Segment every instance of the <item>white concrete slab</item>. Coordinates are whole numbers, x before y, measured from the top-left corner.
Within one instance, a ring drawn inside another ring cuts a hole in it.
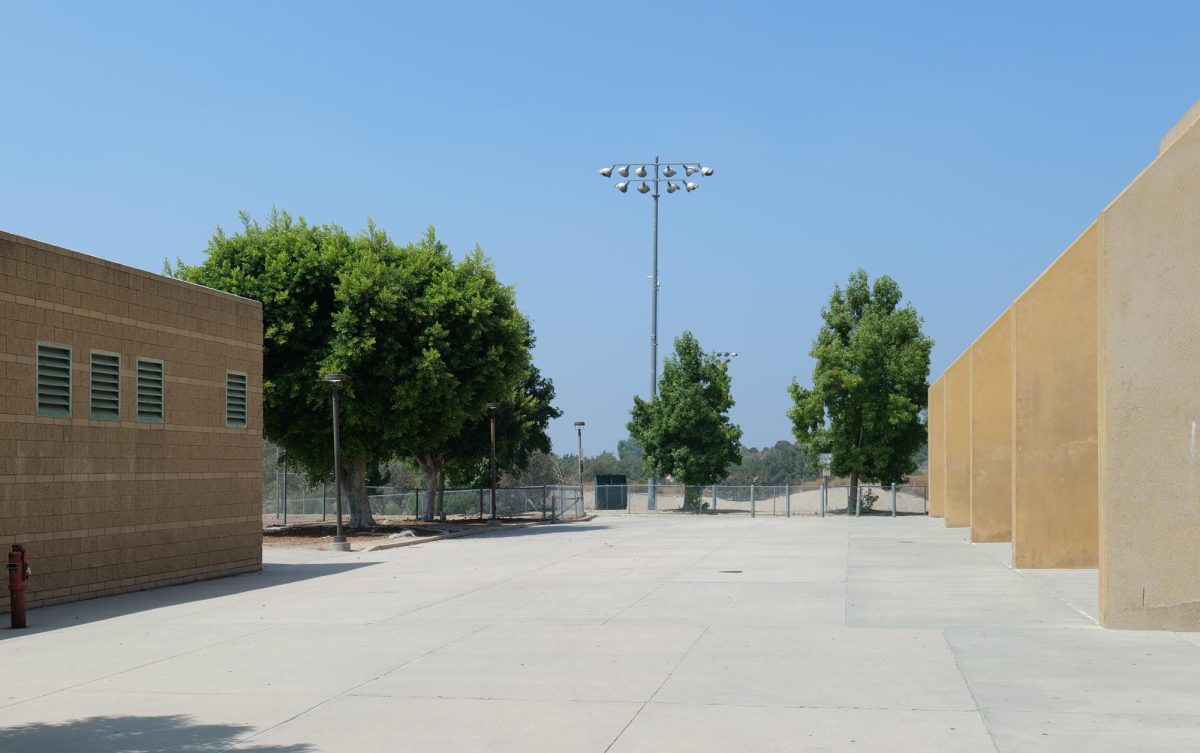
[[[610,753],[728,753],[732,751],[752,751],[756,753],[794,753],[798,751],[820,751],[824,753],[843,753],[869,751],[884,753],[996,753],[986,729],[976,712],[883,710],[875,709],[779,708],[708,705],[678,705],[655,703],[647,705],[613,747]]]
[[[240,747],[236,751],[327,753],[561,753],[581,751],[605,751],[642,706],[636,703],[577,703],[554,701],[400,699],[389,697],[345,696],[313,712],[274,729],[251,741],[254,746]]]
[[[1193,716],[1179,716],[1153,713],[1141,715],[1124,714],[1057,713],[989,711],[986,715],[1000,753],[1061,753],[1066,750],[1091,753],[1178,753],[1196,749],[1196,741],[1200,739],[1200,718]]]
[[[923,518],[765,518],[663,515],[610,517],[591,523],[509,531],[370,554],[269,550],[265,573],[33,611],[29,632],[0,631],[0,750],[111,753],[119,751],[484,751],[491,753],[774,750],[888,751],[1200,750],[1200,638],[1173,634],[1105,631],[1089,618],[1095,571],[1013,571],[1001,545],[971,545],[960,532]]]
[[[975,705],[940,631],[849,629],[813,630],[715,627],[703,635],[655,697],[656,702],[689,704],[975,711]]]

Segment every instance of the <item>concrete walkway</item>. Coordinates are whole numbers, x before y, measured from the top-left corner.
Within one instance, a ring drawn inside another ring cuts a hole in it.
[[[933,519],[617,516],[585,523],[512,531],[369,554],[270,549],[264,573],[41,610],[31,614],[32,630],[0,633],[0,752],[255,751],[566,753],[844,751],[918,752],[1173,751],[1200,749],[1200,639],[1192,635],[1106,631],[1094,626],[1096,572],[1015,572],[1008,567],[1003,546],[971,546]]]

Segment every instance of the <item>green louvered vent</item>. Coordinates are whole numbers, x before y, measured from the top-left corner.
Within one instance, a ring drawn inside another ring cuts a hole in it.
[[[162,362],[138,358],[137,363],[137,421],[162,423],[164,412],[163,386],[164,382],[164,368]]]
[[[116,354],[93,352],[91,356],[90,385],[90,418],[100,420],[120,420],[120,356]]]
[[[232,372],[227,372],[226,379],[226,426],[233,428],[245,428],[247,423],[247,377],[244,373]]]
[[[37,343],[36,379],[36,414],[46,416],[71,416],[71,347],[46,343]]]

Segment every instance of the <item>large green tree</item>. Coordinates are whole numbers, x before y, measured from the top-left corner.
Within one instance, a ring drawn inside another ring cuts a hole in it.
[[[351,377],[342,385],[341,415],[343,496],[347,499],[352,527],[373,524],[366,498],[365,482],[368,466],[377,460],[386,460],[393,450],[379,442],[387,404],[379,398],[382,377],[342,362],[335,356],[340,336],[334,321],[344,305],[345,281],[360,264],[369,263],[372,257],[396,250],[388,237],[373,227],[354,236],[335,225],[314,225],[276,209],[263,226],[242,212],[243,232],[228,235],[219,227],[208,244],[205,262],[195,266],[179,265],[171,271],[176,277],[260,301],[263,306],[263,425],[266,438],[283,448],[283,462],[316,477],[332,477],[330,386],[321,379],[329,371],[344,371]]]
[[[264,322],[263,433],[284,449],[284,461],[316,478],[332,476],[330,386],[322,381],[323,374],[336,370],[347,375],[341,387],[342,490],[349,506],[351,526],[374,524],[365,492],[368,469],[402,455],[413,458],[424,473],[430,492],[438,487],[446,466],[446,448],[486,415],[486,403],[511,393],[529,374],[530,325],[517,308],[512,289],[499,283],[489,262],[478,248],[458,264],[431,229],[420,242],[401,247],[372,225],[354,236],[334,225],[316,226],[274,210],[263,226],[243,213],[243,232],[229,236],[219,229],[209,243],[206,261],[196,266],[181,265],[173,272],[177,277],[262,301]]]
[[[633,440],[644,451],[645,470],[658,476],[673,476],[688,487],[684,503],[693,507],[699,499],[699,485],[708,485],[723,479],[729,466],[740,462],[741,429],[729,420],[728,412],[734,405],[727,365],[702,350],[699,342],[691,332],[685,331],[675,342],[674,353],[665,361],[657,395],[649,402],[635,396],[628,429]]]
[[[897,282],[883,275],[871,283],[866,272],[860,269],[849,278],[845,291],[837,285],[822,313],[823,323],[810,352],[815,359],[811,389],[800,386],[794,378],[788,390],[794,403],[789,412],[795,435],[807,453],[832,452],[831,471],[836,475],[850,477],[851,499],[856,499],[858,482],[901,483],[917,468],[916,454],[927,438],[922,415],[927,402],[927,382],[932,341],[922,333],[922,320],[911,303],[901,306],[902,294]]]
[[[406,249],[399,259],[381,258],[375,265],[358,264],[345,286],[350,289],[338,314],[337,360],[361,364],[372,373],[386,375],[387,422],[381,428],[384,446],[412,457],[426,478],[427,500],[440,500],[447,473],[455,464],[477,462],[482,452],[481,436],[488,421],[488,402],[499,402],[513,422],[505,423],[505,436],[537,446],[536,427],[529,432],[517,431],[523,421],[541,421],[526,410],[524,387],[532,380],[533,399],[545,401],[539,408],[552,411],[553,386],[531,366],[532,328],[517,306],[513,289],[499,282],[490,261],[478,247],[457,264],[431,229],[422,241]],[[428,519],[435,515],[437,504],[428,504],[422,514]]]

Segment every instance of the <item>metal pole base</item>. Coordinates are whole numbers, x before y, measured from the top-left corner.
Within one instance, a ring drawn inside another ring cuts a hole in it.
[[[347,552],[351,551],[349,542],[343,538],[339,541],[336,537],[331,543],[331,550],[336,551]]]
[[[493,518],[487,521],[487,526],[500,526],[501,522],[499,519]]]

